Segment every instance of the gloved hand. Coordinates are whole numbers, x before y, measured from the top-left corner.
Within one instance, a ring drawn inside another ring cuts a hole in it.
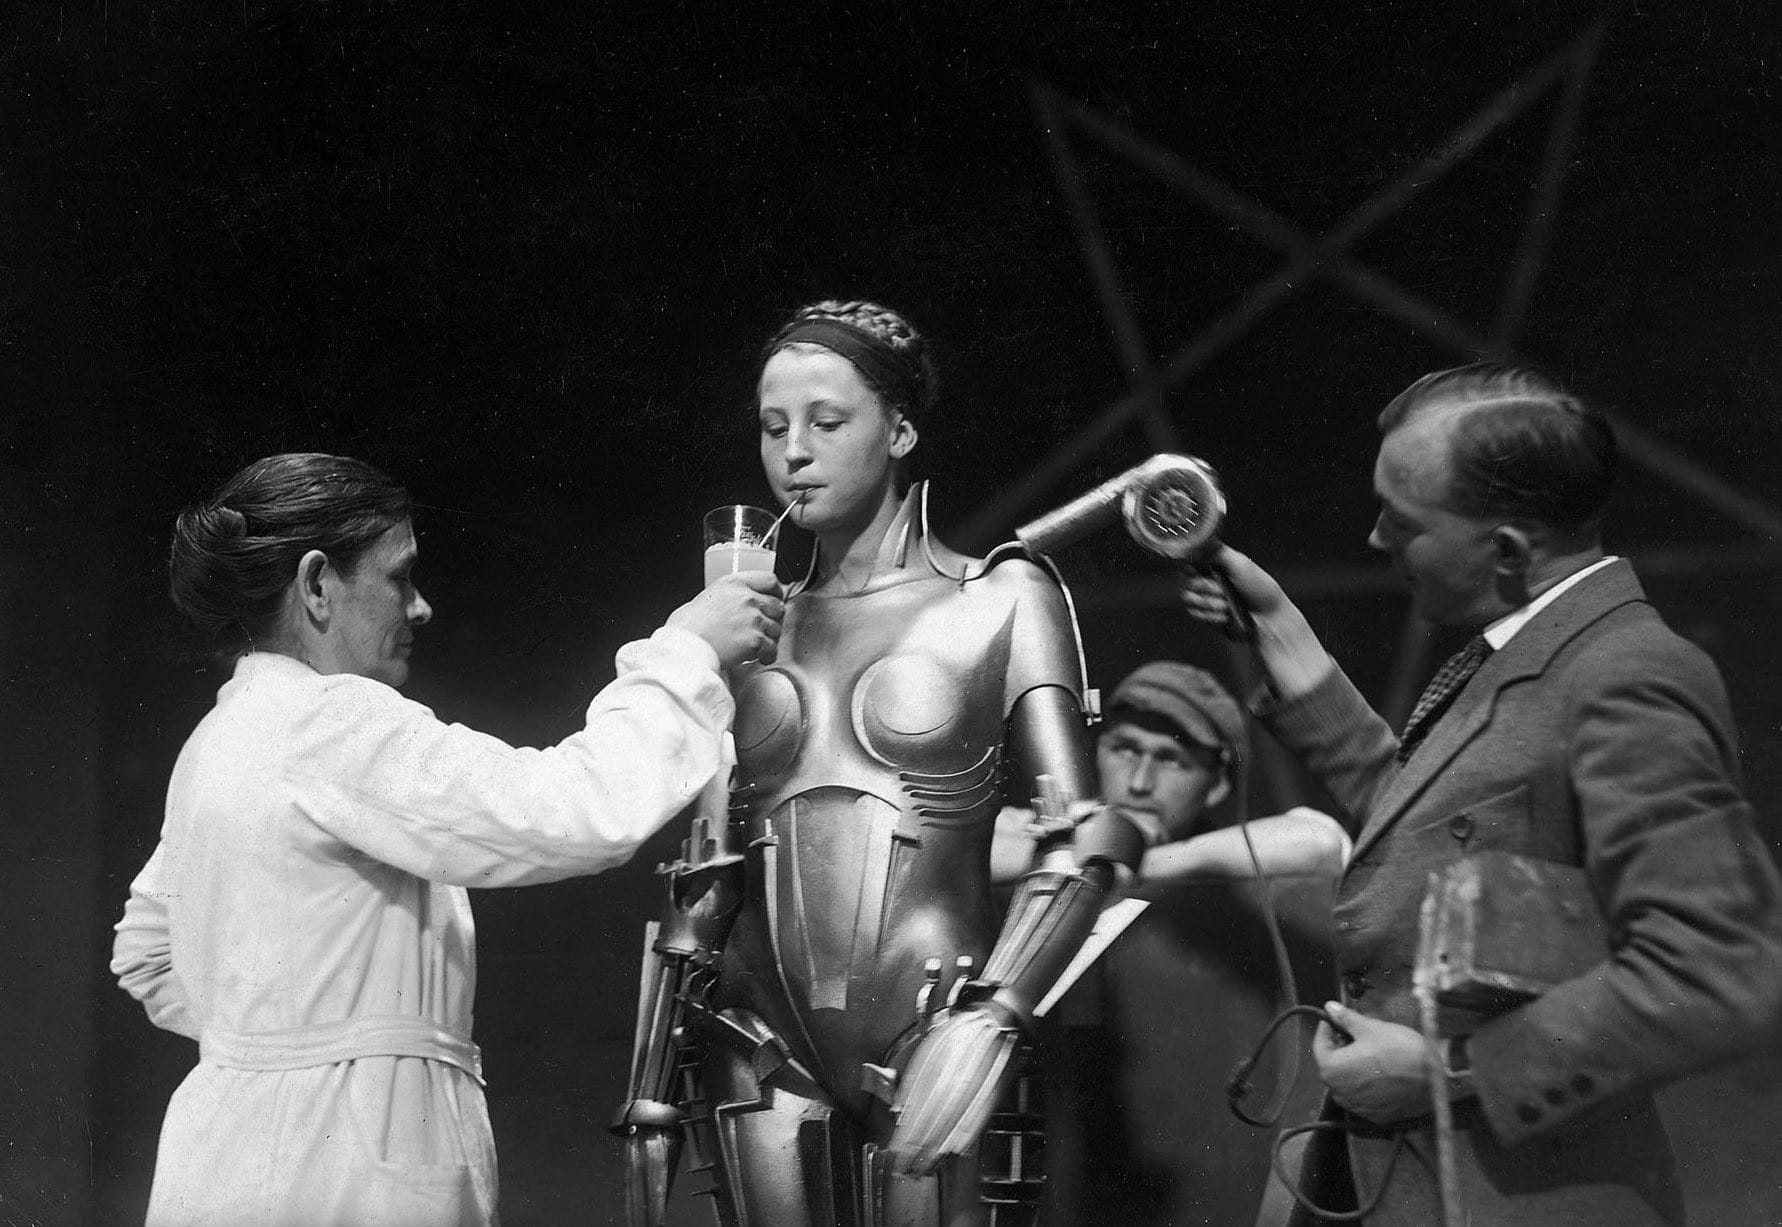
[[[991,1000],[964,1003],[938,1020],[916,1045],[899,1079],[893,1105],[897,1120],[888,1148],[894,1172],[927,1176],[944,1158],[967,1151],[982,1133],[1014,1073],[1016,1054],[1023,1039],[1013,1013]]]

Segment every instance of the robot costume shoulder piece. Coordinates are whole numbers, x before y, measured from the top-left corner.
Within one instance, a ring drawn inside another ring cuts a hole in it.
[[[655,1223],[686,1131],[716,1175],[715,1203],[721,1223],[990,1223],[1028,1222],[1039,1185],[1022,1171],[1024,1135],[1037,1121],[1017,1111],[992,1131],[998,1158],[986,1166],[979,1141],[1009,1086],[1032,1005],[1063,969],[1092,924],[1113,871],[1101,860],[1083,869],[1054,859],[1022,883],[1006,925],[997,917],[988,874],[989,843],[1005,791],[1023,803],[1043,790],[1072,800],[1094,796],[1093,764],[1079,708],[1080,656],[1064,591],[1041,567],[1018,557],[988,566],[947,551],[928,536],[920,486],[907,497],[868,582],[856,593],[800,592],[789,601],[777,659],[737,679],[736,768],[728,815],[700,814],[682,860],[669,868],[670,904],[647,953],[631,1096],[614,1129],[631,1139],[633,1223]]]

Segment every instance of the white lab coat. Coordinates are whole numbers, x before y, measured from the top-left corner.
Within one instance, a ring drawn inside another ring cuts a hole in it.
[[[733,707],[709,645],[685,631],[667,628],[618,652],[618,678],[591,702],[585,728],[549,750],[520,749],[437,717],[382,683],[354,675],[321,676],[296,659],[263,653],[246,656],[182,751],[171,780],[160,844],[135,882],[116,936],[112,969],[157,1025],[199,1040],[199,1063],[173,1095],[162,1129],[148,1227],[466,1227],[496,1222],[496,1166],[472,1030],[474,931],[466,888],[544,882],[612,868],[695,797],[717,772]]]

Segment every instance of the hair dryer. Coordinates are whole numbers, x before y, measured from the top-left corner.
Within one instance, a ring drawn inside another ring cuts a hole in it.
[[[1158,454],[1114,477],[1068,503],[1016,529],[1015,537],[1032,554],[1048,555],[1119,519],[1132,539],[1149,552],[1189,570],[1206,570],[1225,584],[1224,575],[1202,562],[1217,546],[1226,511],[1226,501],[1215,471],[1201,459],[1177,454]],[[1226,583],[1226,599],[1231,612],[1227,632],[1237,638],[1249,638],[1253,630],[1248,610]]]

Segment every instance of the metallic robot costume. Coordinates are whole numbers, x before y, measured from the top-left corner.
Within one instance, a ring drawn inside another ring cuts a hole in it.
[[[995,816],[1004,799],[1044,797],[1064,843],[1071,837],[1071,800],[1095,796],[1093,762],[1079,705],[1080,670],[1070,615],[1060,587],[1038,566],[1016,559],[988,569],[929,540],[919,487],[907,496],[870,579],[858,593],[804,592],[789,600],[777,660],[737,677],[736,765],[728,815],[700,812],[678,863],[664,867],[670,894],[663,921],[649,930],[630,1095],[613,1128],[629,1140],[631,1223],[660,1224],[672,1176],[689,1133],[725,1227],[819,1225],[927,1227],[1031,1223],[1038,1192],[1039,1120],[1015,1075],[1031,1011],[1087,935],[1118,863],[1135,864],[1141,845],[1124,821],[1101,812],[1019,883],[1005,922],[993,904],[987,863]]]

